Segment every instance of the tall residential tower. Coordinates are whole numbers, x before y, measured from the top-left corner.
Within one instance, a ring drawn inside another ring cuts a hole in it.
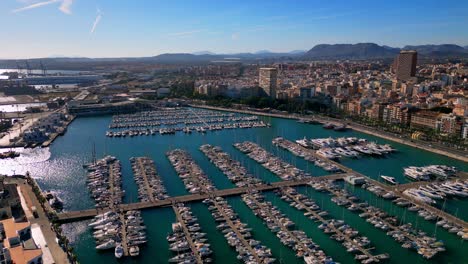
[[[276,98],[277,78],[277,73],[278,73],[276,68],[260,68],[259,73],[259,85],[269,97],[274,98]]]
[[[412,77],[416,75],[417,53],[416,51],[412,50],[402,50],[395,60],[393,67],[396,74],[397,79],[402,81],[406,81]]]

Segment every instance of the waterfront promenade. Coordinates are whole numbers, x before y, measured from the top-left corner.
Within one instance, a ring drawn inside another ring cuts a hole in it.
[[[291,187],[305,185],[311,182],[315,182],[325,180],[337,180],[347,176],[347,174],[334,174],[330,175],[317,177],[310,177],[305,179],[288,181],[282,181],[269,184],[260,184],[255,186],[217,190],[207,194],[192,194],[167,198],[167,199],[151,202],[141,202],[126,204],[121,204],[119,207],[122,211],[137,210],[170,206],[174,203],[180,203],[200,201],[212,197],[222,197],[238,195],[246,193],[250,191],[254,188],[259,191],[268,191],[284,187]],[[61,223],[71,222],[89,219],[101,213],[108,211],[110,209],[89,209],[87,210],[83,210],[59,213],[57,216],[57,221]]]
[[[468,162],[468,155],[466,151],[453,149],[437,145],[431,146],[428,142],[416,140],[410,140],[398,137],[388,132],[376,130],[375,128],[369,127],[345,120],[330,118],[326,118],[315,115],[313,117],[304,115],[294,114],[289,114],[271,113],[248,110],[240,110],[238,109],[217,107],[202,105],[190,105],[191,107],[209,109],[213,110],[233,112],[255,115],[272,117],[290,119],[308,119],[317,121],[321,123],[334,122],[346,122],[351,129],[388,140],[413,147],[449,157],[455,159],[465,162]]]

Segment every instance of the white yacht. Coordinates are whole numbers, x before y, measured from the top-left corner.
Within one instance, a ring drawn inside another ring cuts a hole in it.
[[[382,175],[380,177],[387,182],[394,185],[397,185],[398,183],[395,179],[394,177]]]

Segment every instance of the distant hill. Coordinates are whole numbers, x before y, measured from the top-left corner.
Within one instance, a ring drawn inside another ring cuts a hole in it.
[[[317,45],[308,51],[296,50],[288,52],[273,52],[266,50],[261,50],[254,53],[218,54],[208,51],[202,51],[191,53],[168,53],[150,57],[95,58],[57,56],[53,58],[40,58],[27,60],[32,68],[40,68],[40,64],[43,63],[47,69],[59,69],[63,70],[70,69],[88,70],[95,69],[118,69],[119,65],[138,64],[195,64],[215,62],[221,62],[272,63],[280,61],[309,60],[350,59],[358,59],[362,60],[369,59],[393,58],[399,53],[400,49],[388,46],[381,46],[374,43],[360,43],[356,44],[323,44]],[[452,44],[445,44],[441,45],[408,45],[402,49],[413,49],[418,51],[420,57],[425,58],[468,58],[468,46],[463,47]],[[7,59],[0,59],[0,68],[15,68],[19,65],[24,68],[26,64],[24,59],[11,60]]]
[[[199,52],[194,52],[190,54],[197,55],[215,55],[217,54],[209,51],[197,51]]]
[[[392,57],[399,53],[399,49],[386,46],[380,46],[374,43],[359,43],[357,44],[320,44],[315,46],[304,54],[302,58],[309,59],[360,59],[379,58],[383,58]]]
[[[308,51],[304,50],[292,50],[294,51],[290,51],[289,54],[298,55],[302,55],[306,53]]]
[[[257,55],[266,54],[270,54],[274,53],[268,50],[260,50],[256,52],[253,53]]]
[[[453,44],[442,44],[440,45],[415,45],[413,46],[409,45],[404,47],[403,49],[408,50],[416,50],[420,55],[427,56],[449,56],[467,53],[467,50],[463,47]]]

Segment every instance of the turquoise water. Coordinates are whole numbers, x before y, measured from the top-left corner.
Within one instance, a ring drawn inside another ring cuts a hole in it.
[[[342,160],[343,164],[376,179],[382,174],[393,176],[400,182],[406,182],[402,168],[411,165],[446,164],[456,166],[460,169],[467,171],[468,165],[452,159],[356,132],[337,132],[323,129],[318,125],[301,124],[291,120],[272,118],[261,118],[272,124],[271,128],[262,128],[209,132],[204,135],[196,133],[188,135],[181,133],[170,136],[140,136],[129,138],[106,138],[105,133],[111,120],[110,116],[77,118],[69,127],[67,133],[55,141],[49,149],[35,150],[18,161],[0,161],[0,172],[11,173],[12,169],[19,173],[29,171],[37,180],[43,189],[58,190],[63,198],[66,210],[91,209],[94,203],[89,197],[85,182],[86,174],[81,165],[90,161],[92,146],[95,142],[98,157],[108,154],[115,156],[122,161],[123,185],[126,192],[125,202],[137,201],[137,188],[134,182],[129,160],[133,156],[148,156],[154,159],[156,166],[169,194],[174,196],[188,193],[164,154],[170,149],[179,148],[186,149],[219,189],[235,187],[198,149],[200,145],[207,143],[220,146],[246,167],[254,175],[268,182],[279,181],[277,177],[233,147],[233,143],[246,140],[253,141],[287,161],[315,176],[325,175],[328,173],[308,162],[272,145],[271,140],[275,137],[280,136],[293,140],[304,137],[325,137],[354,136],[392,145],[400,151],[385,158],[363,158],[356,160]],[[344,219],[353,227],[370,238],[378,253],[388,252],[392,256],[389,263],[428,263],[414,252],[401,248],[399,244],[354,214],[332,203],[329,195],[315,192],[310,188],[302,187],[298,189],[314,199],[335,218]],[[142,211],[148,230],[149,243],[142,248],[140,257],[133,259],[128,258],[118,262],[131,263],[165,263],[172,254],[168,249],[168,244],[165,238],[170,231],[172,222],[176,219],[171,208],[161,208]],[[276,205],[294,221],[299,229],[303,230],[328,254],[341,263],[354,263],[353,255],[346,253],[342,246],[317,229],[318,224],[310,220],[271,193],[267,193],[266,197]],[[238,213],[242,221],[253,227],[253,237],[259,240],[272,249],[274,256],[283,263],[301,263],[292,250],[284,246],[280,242],[237,196],[227,199]],[[81,263],[116,262],[112,252],[98,253],[94,248],[95,244],[85,222],[65,225],[65,229],[73,244]],[[238,263],[235,252],[227,245],[222,234],[216,230],[214,222],[205,205],[198,203],[190,204],[194,213],[199,219],[203,231],[208,233],[208,238],[214,252],[215,263]],[[456,236],[441,229],[437,229],[437,237],[447,242],[447,252],[438,255],[431,263],[468,263],[467,245]],[[408,221],[413,221],[422,229],[429,233],[435,231],[435,225],[399,208],[394,208],[391,203],[382,200],[363,190],[355,189],[356,194],[366,198]],[[444,205],[447,211],[466,219],[468,200],[450,200]]]

